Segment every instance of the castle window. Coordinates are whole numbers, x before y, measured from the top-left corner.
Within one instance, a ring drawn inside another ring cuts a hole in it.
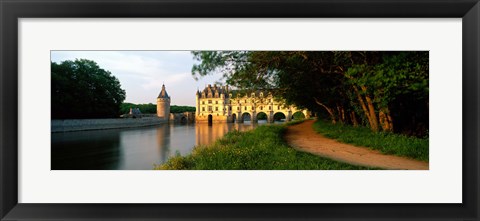
[[[260,110],[263,110],[263,106],[260,106]]]
[[[208,103],[211,104],[212,102],[212,100],[208,100]]]
[[[247,107],[245,105],[244,110],[247,110]]]
[[[202,104],[205,104],[204,100],[203,102],[202,100]]]
[[[208,111],[212,111],[212,106],[208,106]]]
[[[237,107],[237,112],[240,108],[241,107]]]
[[[273,109],[271,108],[273,107],[269,106],[269,110]]]
[[[205,107],[202,107],[202,111],[205,111]]]
[[[230,112],[232,109],[231,105],[229,108]]]
[[[218,107],[215,107],[215,111],[218,111]]]
[[[218,104],[218,101],[215,101],[215,104]]]
[[[254,107],[252,105],[251,109],[254,110]]]

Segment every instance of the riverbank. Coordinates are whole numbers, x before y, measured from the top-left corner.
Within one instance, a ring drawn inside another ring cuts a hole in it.
[[[394,134],[381,134],[363,130],[369,128],[346,128],[340,125],[324,125],[329,123],[320,121],[315,122],[310,120],[300,124],[288,127],[285,137],[289,145],[299,150],[350,164],[388,169],[428,170],[429,166],[428,162],[392,155],[383,154],[386,152],[391,154],[395,153],[400,155],[407,153],[411,156],[424,157],[413,152],[416,148],[420,149],[419,153],[423,153],[424,148],[419,144],[417,140],[411,141],[410,139],[406,141],[404,137]],[[339,136],[343,136],[342,142],[324,136],[324,134],[333,134],[332,129]],[[362,142],[369,144],[366,142],[375,143],[374,148],[368,148],[357,144]],[[347,137],[349,137],[348,141],[357,143],[355,145],[344,143]],[[326,132],[318,133],[314,128]],[[428,154],[428,140],[426,146]],[[354,134],[359,131],[363,134]]]
[[[110,129],[125,128],[137,127],[150,126],[168,123],[168,120],[155,117],[143,117],[141,118],[123,118],[101,119],[77,119],[55,120],[51,120],[51,131],[52,133],[77,131],[96,130]]]
[[[244,132],[234,131],[229,133],[211,145],[195,147],[191,154],[184,156],[177,156],[170,159],[164,164],[155,166],[155,169],[176,170],[361,170],[370,169],[369,167],[357,166],[335,161],[308,153],[298,151],[287,145],[282,137],[288,125],[266,125],[257,127],[256,129]]]

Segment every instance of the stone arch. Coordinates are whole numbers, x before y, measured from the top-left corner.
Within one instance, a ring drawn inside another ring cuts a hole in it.
[[[238,120],[235,118],[237,118],[236,114],[232,114],[232,122],[234,123]]]
[[[292,120],[296,120],[305,119],[306,117],[305,113],[303,112],[305,111],[295,111],[292,115]]]
[[[267,113],[263,111],[258,112],[256,113],[256,117],[257,121],[260,120],[260,121],[264,120],[268,122],[269,118],[268,120],[269,117]]]
[[[212,114],[209,114],[208,117],[208,124],[212,124],[213,122],[213,118]]]
[[[243,122],[247,121],[251,121],[252,119],[252,114],[248,112],[243,112],[245,113],[242,113],[241,117]]]
[[[278,111],[280,112],[275,112],[273,116],[274,121],[287,121],[288,112],[286,115],[284,112]]]
[[[180,123],[185,124],[187,123],[187,117],[185,116],[181,116],[180,121]]]

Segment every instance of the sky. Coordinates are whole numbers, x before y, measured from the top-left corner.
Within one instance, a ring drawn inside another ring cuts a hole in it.
[[[195,94],[198,89],[202,90],[207,85],[222,81],[219,73],[199,78],[197,82],[191,74],[192,65],[196,62],[189,51],[51,51],[51,61],[58,63],[67,60],[84,59],[93,60],[103,69],[110,71],[113,75],[119,79],[121,86],[126,92],[126,97],[125,102],[138,104],[149,103],[156,103],[156,99],[161,90],[163,82],[171,99],[171,105],[180,105],[195,106]]]

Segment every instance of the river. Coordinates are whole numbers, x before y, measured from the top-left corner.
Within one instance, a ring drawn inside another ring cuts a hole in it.
[[[259,120],[258,124],[252,124],[249,120],[242,124],[230,123],[222,123],[210,125],[206,124],[164,124],[155,126],[121,129],[98,130],[56,133],[51,133],[51,152],[52,159],[51,170],[152,170],[155,164],[162,164],[171,157],[177,154],[186,155],[190,153],[195,146],[210,144],[230,131],[235,130],[243,131],[252,129],[259,125],[266,124],[266,121]]]

